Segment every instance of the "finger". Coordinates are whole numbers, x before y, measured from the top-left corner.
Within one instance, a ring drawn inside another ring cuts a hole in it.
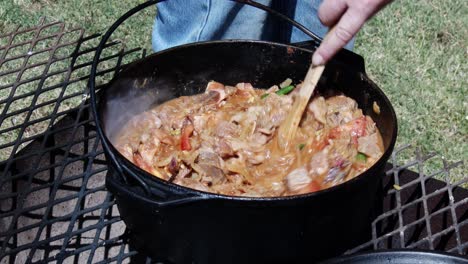
[[[319,65],[326,64],[330,59],[334,55],[350,41],[363,25],[367,19],[368,15],[361,12],[357,9],[349,8],[345,13],[334,28],[329,32],[315,52],[312,59],[312,63],[315,65]]]
[[[330,27],[334,25],[345,12],[348,6],[345,0],[324,0],[320,6],[318,12],[318,16],[323,25]]]

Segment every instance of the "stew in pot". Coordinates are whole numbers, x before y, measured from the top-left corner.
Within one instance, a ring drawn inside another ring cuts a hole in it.
[[[191,96],[184,96],[174,99],[133,117],[122,129],[115,140],[115,144],[120,153],[140,168],[159,178],[184,186],[203,191],[235,196],[266,197],[302,194],[316,191],[336,185],[353,178],[373,165],[383,154],[383,146],[381,136],[373,120],[364,114],[353,99],[339,94],[325,96],[317,94],[310,101],[302,119],[296,135],[288,150],[282,152],[278,147],[275,135],[279,126],[285,118],[301,85],[293,86],[289,79],[278,86],[274,86],[268,89],[255,89],[250,83],[240,83],[235,86],[228,86],[214,81],[209,82],[204,93]]]

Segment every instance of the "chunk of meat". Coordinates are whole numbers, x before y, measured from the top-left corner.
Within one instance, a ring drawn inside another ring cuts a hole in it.
[[[376,125],[371,118],[372,117],[366,116],[366,124],[365,131],[364,135],[370,135],[377,132],[377,129]]]
[[[157,112],[153,110],[150,110],[148,116],[149,120],[151,120],[155,128],[161,128],[162,124],[162,122]]]
[[[174,145],[175,143],[174,138],[162,129],[156,129],[152,131],[152,137],[157,139],[161,142],[168,145]]]
[[[192,115],[194,116],[189,116],[190,120],[191,120],[194,127],[194,129],[197,133],[201,133],[205,126],[206,126],[207,120],[207,116],[205,115]]]
[[[272,130],[279,126],[286,117],[289,109],[290,109],[292,104],[292,100],[291,96],[278,95],[273,93],[269,96],[262,100],[265,105],[261,109],[257,111],[257,122],[258,128],[260,128],[268,130]]]
[[[171,105],[162,105],[159,110],[158,113],[158,117],[160,118],[162,126],[161,127],[165,130],[176,129],[180,129],[182,126],[184,121],[187,114],[190,110],[189,109],[185,109],[185,111],[180,111],[180,110],[177,106]],[[179,102],[182,104],[188,104],[192,103],[188,100],[184,100],[188,102]],[[182,96],[181,99],[185,99]],[[190,107],[194,107],[196,106],[192,106]]]
[[[220,157],[224,159],[225,158],[231,157],[235,155],[235,153],[228,139],[223,138],[219,140],[218,143],[215,147],[215,151],[220,155]]]
[[[346,137],[350,136],[354,144],[358,144],[357,143],[358,138],[363,136],[366,135],[367,120],[365,116],[361,116],[361,117],[350,121],[340,126],[335,127],[331,129],[329,134],[329,138],[334,139]]]
[[[225,87],[224,84],[214,81],[209,81],[211,82],[208,82],[206,89],[206,91],[217,90],[224,90]]]
[[[151,164],[153,163],[153,159],[155,155],[156,150],[157,150],[153,144],[140,144],[139,149],[138,147],[138,152],[143,161],[147,164]]]
[[[275,130],[275,128],[273,127],[268,129],[266,128],[257,127],[256,130],[261,133],[265,135],[272,135]]]
[[[203,164],[199,164],[201,171],[198,171],[202,177],[203,181],[207,183],[208,184],[212,184],[216,185],[225,182],[226,178],[224,176],[223,170],[215,166]]]
[[[300,167],[290,172],[286,177],[286,183],[288,188],[291,192],[295,192],[299,191],[309,185],[312,181],[312,180],[308,174],[308,170],[304,167]]]
[[[217,167],[221,167],[220,162],[220,156],[211,149],[205,148],[198,151],[200,151],[198,156],[197,163],[202,164],[212,165]]]
[[[191,169],[186,167],[187,166],[181,166],[175,178],[177,179],[178,178],[185,178],[190,174],[192,170]]]
[[[141,126],[151,129],[155,129],[161,128],[162,124],[162,121],[158,113],[153,110],[151,110],[142,113],[140,118],[134,118],[130,121],[133,125],[139,127],[143,127]]]
[[[117,146],[118,151],[126,158],[129,160],[133,160],[133,150],[130,145],[131,144],[126,144],[122,146]]]
[[[164,167],[169,166],[174,157],[175,156],[171,155],[173,153],[166,153],[166,155],[165,156],[161,155],[157,158],[159,159],[155,159],[155,163],[154,161],[153,166],[160,167],[160,168]]]
[[[201,110],[203,111],[216,109],[216,107],[220,105],[222,101],[223,101],[229,96],[225,89],[224,85],[217,82],[211,81],[213,82],[209,82],[206,88],[205,93],[197,95],[190,97],[194,99],[189,102],[180,102],[184,104],[184,108],[186,113],[188,112],[192,113]],[[180,97],[183,98],[185,97]]]
[[[196,102],[196,104],[200,104],[200,110],[203,112],[207,112],[216,110],[221,104],[224,99],[226,98],[226,93],[222,90],[211,90],[205,92],[203,97],[201,97],[199,102]]]
[[[237,88],[233,86],[226,85],[224,88],[224,89],[228,96],[232,95],[233,94],[237,91]]]
[[[315,119],[324,124],[326,123],[327,109],[327,105],[325,100],[324,97],[320,96],[315,98],[314,98],[308,107],[308,110],[314,115]]]
[[[254,183],[254,180],[247,167],[246,164],[245,157],[244,159],[243,155],[239,155],[239,157],[233,158],[226,160],[224,166],[227,171],[241,175],[242,177],[250,183]]]
[[[236,85],[237,91],[236,89],[236,94],[244,97],[248,97],[255,96],[256,94],[253,87],[250,83],[239,83]]]
[[[246,141],[238,139],[239,138],[232,138],[234,139],[230,139],[230,145],[232,148],[234,152],[236,152],[242,149],[246,149],[248,147],[248,143]]]
[[[240,124],[242,121],[247,119],[248,118],[246,113],[241,111],[235,114],[230,118],[230,122],[237,123],[235,124]]]
[[[198,149],[193,151],[187,152],[183,152],[179,153],[179,158],[184,162],[182,163],[189,164],[193,164],[197,160],[199,153]]]
[[[367,124],[366,125],[367,120],[365,116],[363,116],[361,117],[356,119],[352,122],[351,135],[354,139],[364,136],[366,134],[366,130]]]
[[[381,156],[382,152],[381,148],[379,144],[379,137],[377,133],[373,133],[373,134],[366,136],[360,137],[358,140],[358,151],[365,154],[370,157],[377,158]]]
[[[137,166],[150,173],[152,173],[152,169],[151,165],[150,165],[144,160],[140,154],[141,153],[134,153],[133,158],[133,160]]]
[[[266,145],[271,137],[266,135],[265,134],[256,132],[252,135],[250,140],[252,143],[252,145],[259,146]]]
[[[332,183],[333,185],[342,182],[345,178],[346,176],[349,172],[351,168],[351,163],[347,162],[345,163],[339,164],[333,167],[329,170],[328,171],[327,175],[324,180],[324,183]]]
[[[227,98],[227,96],[226,92],[222,89],[217,89],[215,90],[209,90],[208,92],[212,99],[210,101],[215,103],[216,104],[220,104],[223,100]]]
[[[256,165],[260,164],[264,162],[268,155],[268,152],[266,151],[262,148],[256,148],[258,149],[250,150],[244,150],[241,152],[245,157],[247,161],[251,164]],[[252,148],[253,147],[249,148],[252,149]]]
[[[215,184],[217,184],[224,181],[225,179],[221,164],[221,159],[219,155],[213,151],[206,149],[200,150],[197,162],[198,166],[197,171],[203,178],[210,177],[212,182]]]
[[[239,134],[239,126],[231,122],[225,121],[220,121],[216,127],[215,135],[221,138],[230,138],[237,137]]]
[[[327,99],[326,101],[328,106],[327,110],[329,113],[334,112],[344,112],[356,110],[358,106],[356,101],[349,97],[342,95],[336,95],[338,96],[333,96]]]
[[[338,163],[342,162],[344,160],[354,160],[355,157],[357,153],[357,145],[353,142],[352,137],[348,134],[344,134],[341,138],[337,139],[332,142],[331,149],[332,153],[329,154],[329,156],[339,161]]]
[[[352,99],[348,97],[341,95],[331,97],[326,100],[327,106],[327,115],[326,119],[328,124],[333,127],[346,123],[354,119],[354,113],[357,109],[357,102]]]
[[[248,120],[251,121],[257,121],[257,119],[261,116],[265,116],[266,112],[267,112],[266,109],[260,106],[255,105],[250,107],[249,107],[246,112]]]
[[[321,151],[312,156],[312,157],[309,164],[309,173],[316,176],[321,175],[325,173],[329,170],[329,166],[328,158],[329,148],[326,148]]]

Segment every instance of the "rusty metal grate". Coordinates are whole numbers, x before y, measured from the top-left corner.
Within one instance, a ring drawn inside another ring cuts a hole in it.
[[[62,23],[48,23],[43,19],[36,28],[20,29],[0,37],[0,161],[0,263],[37,263],[41,262],[64,263],[128,263],[132,260],[150,262],[132,248],[112,195],[105,190],[104,181],[107,169],[104,156],[97,137],[86,99],[86,87],[92,58],[99,40],[99,35],[86,35],[83,29],[69,29]],[[394,248],[415,248],[440,250],[461,254],[468,254],[468,190],[461,188],[468,185],[468,176],[455,183],[450,180],[451,175],[465,173],[464,163],[449,164],[437,155],[424,156],[412,147],[406,146],[395,151],[385,179],[386,195],[383,214],[377,218],[372,227],[373,239],[361,246],[350,250],[347,254],[367,250]],[[144,51],[139,49],[125,50],[121,42],[109,42],[101,59],[99,70],[100,81],[103,85],[117,72],[128,63],[145,55]],[[424,163],[435,159],[440,160],[440,171],[427,171]],[[403,156],[413,157],[406,160],[399,160]],[[434,180],[435,176],[445,181]]]

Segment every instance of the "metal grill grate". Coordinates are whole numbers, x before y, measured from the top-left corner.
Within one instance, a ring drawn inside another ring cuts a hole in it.
[[[410,146],[404,146],[395,150],[392,156],[392,165],[388,166],[384,186],[386,194],[383,213],[372,224],[372,240],[358,247],[347,252],[349,254],[364,250],[398,248],[411,248],[433,250],[437,250],[466,255],[468,251],[468,190],[463,188],[468,182],[468,177],[464,177],[453,184],[451,179],[454,173],[465,173],[465,167],[462,161],[450,164],[437,154],[422,155],[420,151]],[[433,171],[426,170],[425,166],[430,160],[439,162],[440,167]],[[397,157],[405,152],[411,153],[411,159],[399,162]],[[444,181],[437,180],[433,178],[435,177]]]
[[[69,29],[62,23],[47,23],[43,19],[37,27],[16,31],[0,37],[0,153],[1,157],[0,200],[0,263],[35,263],[44,261],[58,263],[128,263],[131,259],[142,260],[146,259],[132,249],[112,196],[105,190],[104,181],[107,168],[88,108],[85,94],[90,66],[100,35],[85,36],[83,29]],[[346,253],[352,253],[365,250],[392,248],[422,248],[440,250],[461,254],[468,254],[468,190],[461,188],[468,184],[468,177],[456,183],[450,183],[451,173],[464,173],[464,163],[449,164],[436,155],[424,156],[410,147],[406,146],[395,151],[385,179],[386,196],[384,209],[385,213],[378,217],[372,226],[373,240]],[[120,42],[112,42],[107,45],[98,70],[103,85],[126,64],[144,55],[144,51],[137,49],[125,51]],[[429,159],[440,159],[441,171],[427,172],[424,166]],[[399,162],[405,151],[411,159]],[[434,175],[446,180],[442,181],[433,180]]]
[[[92,58],[99,40],[99,35],[84,36],[83,29],[67,29],[63,23],[47,23],[43,19],[38,27],[16,31],[1,37],[0,58],[1,105],[0,131],[2,135],[0,168],[3,174],[0,180],[0,257],[1,263],[33,263],[41,260],[71,263],[80,263],[88,259],[97,262],[120,261],[135,253],[130,253],[122,236],[124,228],[110,194],[104,190],[105,163],[86,103],[86,87]],[[123,51],[121,43],[114,42],[107,44],[106,53],[101,60],[99,74],[103,82],[110,79],[121,66],[141,56],[143,52],[138,49]],[[49,40],[46,44],[40,46],[42,40]],[[19,151],[26,144],[30,145]]]

